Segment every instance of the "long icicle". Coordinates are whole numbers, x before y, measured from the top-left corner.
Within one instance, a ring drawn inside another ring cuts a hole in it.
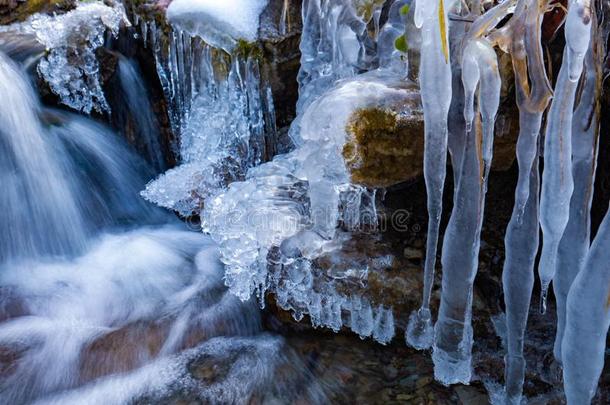
[[[592,245],[584,266],[574,281],[568,296],[567,305],[566,327],[562,344],[562,358],[564,382],[564,388],[568,405],[576,405],[589,404],[595,394],[597,385],[603,368],[607,334],[610,324],[610,273],[608,266],[610,259],[610,211],[605,218]]]
[[[511,36],[510,51],[512,57],[516,88],[516,101],[520,112],[519,119],[520,129],[516,152],[519,169],[518,182],[515,191],[515,202],[511,218],[505,236],[505,259],[503,271],[503,286],[507,324],[505,367],[505,404],[516,405],[521,403],[526,364],[523,354],[524,339],[534,282],[534,271],[535,259],[539,244],[539,192],[540,184],[538,162],[538,146],[543,114],[551,97],[551,92],[545,70],[540,39],[543,12],[546,7],[546,0],[520,0],[510,27]],[[528,45],[533,40],[536,46]],[[525,35],[514,35],[522,31]]]
[[[529,190],[528,199],[523,209],[515,205],[505,236],[506,256],[503,272],[503,286],[506,308],[507,336],[507,353],[505,357],[505,385],[506,404],[517,405],[521,403],[522,391],[526,365],[523,350],[524,336],[528,317],[528,313],[534,284],[534,269],[535,259],[539,244],[538,210],[539,206],[539,170],[537,166],[538,159],[535,157],[528,180]],[[529,114],[528,119],[539,120],[538,114]]]
[[[569,220],[570,201],[574,187],[572,171],[572,148],[571,141],[573,110],[577,87],[583,68],[583,61],[589,45],[591,27],[590,0],[571,0],[565,27],[566,43],[563,60],[555,90],[555,95],[548,115],[545,141],[540,214],[540,222],[543,233],[543,245],[539,268],[539,275],[541,283],[541,312],[546,312],[546,299],[549,286],[556,272],[556,262],[560,241]]]
[[[447,21],[450,4],[445,4],[445,0],[416,0],[415,23],[422,30],[422,37],[420,67],[420,85],[425,121],[425,138],[424,175],[427,189],[428,225],[422,306],[419,310],[411,314],[406,335],[407,343],[419,350],[430,348],[433,342],[433,331],[431,315],[429,307],[434,275],[442,207],[442,201],[446,172],[448,132],[447,123],[449,109],[452,97],[451,76],[451,65],[449,51]]]
[[[559,246],[557,268],[553,286],[556,299],[557,313],[557,330],[554,347],[554,358],[561,363],[561,344],[565,327],[566,303],[569,290],[575,278],[583,267],[590,245],[591,223],[590,214],[593,196],[598,147],[600,116],[600,94],[602,75],[600,58],[603,54],[597,45],[598,41],[593,39],[585,61],[586,68],[584,85],[580,98],[580,103],[574,113],[572,129],[572,139],[574,191],[570,203],[570,217]]]
[[[433,355],[435,378],[445,385],[457,383],[469,383],[471,378],[472,345],[473,341],[471,323],[473,286],[478,266],[478,258],[488,176],[491,163],[495,119],[499,103],[501,83],[495,50],[483,39],[474,39],[465,45],[462,68],[462,79],[465,91],[465,103],[464,114],[468,125],[470,114],[469,100],[471,100],[473,90],[479,85],[479,94],[478,113],[474,115],[474,122],[467,134],[465,152],[455,193],[454,205],[448,227],[444,239],[442,257],[443,270],[441,300],[438,319],[435,329],[435,341]]]

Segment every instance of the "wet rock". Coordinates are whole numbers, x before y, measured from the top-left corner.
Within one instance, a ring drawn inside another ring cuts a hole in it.
[[[300,59],[301,55],[299,47],[302,28],[302,21],[301,10],[302,0],[270,0],[268,5],[261,15],[259,34],[264,59],[267,63],[263,64],[262,73],[271,86],[277,117],[277,124],[279,128],[289,125],[296,114],[296,105],[298,97],[298,87],[297,78],[300,66]]]
[[[218,359],[211,356],[203,356],[197,359],[188,366],[193,377],[207,384],[211,384],[223,379],[227,376],[233,364],[237,359],[240,353],[236,352],[232,352],[222,359],[222,362],[218,362]]]
[[[34,35],[8,31],[0,33],[0,50],[8,56],[16,61],[23,62],[29,58],[41,55],[45,51],[45,47],[38,41]]]
[[[505,171],[510,169],[516,159],[516,147],[519,131],[519,113],[517,108],[515,99],[514,76],[511,59],[508,54],[500,54],[498,60],[500,73],[502,81],[500,104],[496,121],[494,139],[494,147],[492,165],[492,170],[501,171]]]

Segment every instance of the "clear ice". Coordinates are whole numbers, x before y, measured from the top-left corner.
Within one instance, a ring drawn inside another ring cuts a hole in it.
[[[351,183],[341,152],[346,141],[346,128],[349,117],[359,109],[400,103],[410,94],[403,81],[406,65],[401,55],[394,47],[394,40],[404,32],[404,22],[399,9],[407,2],[396,2],[391,8],[388,22],[373,35],[365,28],[379,17],[380,8],[368,14],[342,1],[328,0],[310,0],[303,3],[304,30],[301,42],[302,62],[299,78],[299,92],[298,115],[289,131],[296,146],[294,150],[248,170],[245,181],[231,183],[227,190],[207,199],[202,216],[203,227],[220,245],[222,259],[226,266],[225,280],[231,291],[244,300],[255,294],[263,305],[266,292],[273,292],[280,307],[290,311],[298,321],[307,313],[315,327],[324,326],[337,331],[346,325],[363,338],[371,336],[383,344],[389,342],[395,334],[393,309],[376,305],[358,294],[346,295],[337,291],[332,280],[314,284],[314,278],[326,277],[315,264],[315,259],[323,254],[337,250],[349,237],[349,231],[376,224],[375,190]],[[351,273],[367,275],[367,268],[352,268]],[[366,45],[370,41],[377,41],[377,52],[373,52]],[[358,75],[359,70],[370,71]]]
[[[452,97],[452,80],[449,41],[448,13],[454,2],[442,0],[436,1],[416,0],[414,17],[416,26],[421,29],[421,51],[419,73],[419,78],[425,121],[425,133],[424,172],[427,194],[428,224],[424,279],[424,288],[421,308],[410,316],[406,336],[407,343],[419,350],[430,348],[433,343],[432,321],[429,305],[434,276],[442,210],[443,192],[446,174],[448,131],[447,121]]]
[[[586,404],[591,403],[603,368],[607,336],[610,325],[610,272],[608,268],[610,245],[610,214],[607,214],[594,240],[583,267],[574,280],[569,292],[566,305],[566,322],[561,351],[565,394],[569,405]]]
[[[591,8],[588,0],[572,0],[569,5],[568,15],[565,28],[566,46],[553,100],[548,114],[544,148],[544,168],[542,176],[542,185],[540,207],[540,222],[543,234],[543,247],[538,270],[541,283],[541,312],[546,311],[546,299],[549,286],[555,275],[559,245],[569,219],[570,209],[570,201],[574,188],[574,182],[572,170],[572,131],[573,111],[578,84],[583,68],[584,57],[588,49],[591,32]]]
[[[443,269],[441,299],[433,349],[433,359],[435,367],[435,378],[445,385],[461,382],[466,384],[470,382],[473,338],[471,325],[473,284],[478,268],[478,258],[489,172],[491,167],[495,121],[500,99],[501,82],[496,54],[489,42],[477,36],[476,25],[471,28],[475,34],[467,33],[463,41],[462,66],[462,81],[464,88],[464,116],[466,131],[462,151],[454,151],[462,156],[457,160],[461,163],[454,194],[454,205],[443,241],[442,260]],[[501,10],[504,4],[500,4],[497,8]]]
[[[539,40],[532,46],[530,42],[540,38],[542,20],[538,0],[519,0],[510,28],[514,32],[524,29],[525,35],[512,38],[510,45],[516,84],[516,101],[519,111],[520,130],[516,150],[519,172],[512,215],[505,235],[505,259],[502,278],[506,311],[506,326],[505,385],[504,392],[505,404],[521,404],[526,365],[523,352],[525,335],[534,281],[534,271],[535,259],[539,246],[539,202],[540,180],[538,162],[539,138],[543,115],[551,96],[550,85],[547,78],[542,55],[542,48]]]
[[[174,210],[184,216],[198,215],[201,211],[205,200],[226,187],[230,182],[243,179],[248,168],[255,166],[267,159],[270,152],[275,146],[275,122],[273,102],[270,89],[261,79],[259,62],[256,56],[236,53],[230,55],[185,32],[175,29],[170,32],[169,46],[163,47],[159,38],[159,28],[152,27],[152,47],[156,55],[158,73],[170,106],[170,119],[175,133],[179,134],[179,145],[175,145],[176,153],[180,164],[148,184],[142,195],[148,200],[166,208]]]
[[[560,362],[562,358],[561,345],[566,324],[566,304],[571,285],[578,274],[582,270],[585,263],[590,246],[591,234],[591,221],[590,216],[593,197],[599,136],[599,124],[600,120],[598,91],[600,87],[601,73],[596,60],[600,55],[594,44],[598,41],[591,41],[591,47],[587,55],[585,64],[586,70],[584,83],[579,105],[574,112],[572,127],[572,170],[574,181],[574,192],[571,197],[569,220],[559,246],[557,262],[557,269],[553,284],[553,288],[556,300],[557,312],[557,330],[554,348],[555,359]]]

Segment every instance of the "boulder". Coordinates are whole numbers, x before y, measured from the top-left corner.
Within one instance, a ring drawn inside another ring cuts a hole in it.
[[[408,83],[404,93],[404,98],[403,102],[381,107],[365,108],[354,111],[349,119],[347,126],[347,139],[342,151],[353,182],[375,188],[386,187],[416,178],[422,174],[423,164],[424,137],[423,112],[418,91],[413,83]]]

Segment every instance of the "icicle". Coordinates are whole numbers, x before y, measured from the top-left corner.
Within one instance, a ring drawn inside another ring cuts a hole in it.
[[[506,256],[503,272],[503,285],[506,307],[507,337],[507,353],[505,358],[506,404],[521,404],[522,389],[525,373],[525,360],[523,356],[523,344],[534,280],[534,263],[539,244],[538,211],[539,178],[537,160],[534,159],[529,178],[529,196],[523,212],[519,213],[519,207],[515,205],[505,238]],[[525,132],[522,136],[530,136]]]
[[[519,0],[512,22],[510,42],[510,49],[515,77],[517,102],[520,112],[520,133],[517,146],[517,158],[519,165],[519,179],[515,196],[515,204],[518,216],[522,215],[529,198],[530,187],[529,183],[530,173],[538,153],[538,139],[541,127],[542,116],[547,107],[552,94],[552,88],[547,76],[541,41],[541,27],[544,13],[547,2],[543,0]],[[524,30],[524,35],[515,34]]]
[[[539,244],[538,211],[539,179],[537,159],[536,158],[530,167],[528,200],[522,210],[516,203],[505,236],[506,256],[503,272],[503,285],[506,308],[507,330],[507,354],[505,359],[506,401],[511,404],[520,404],[525,371],[525,360],[523,356],[523,343],[530,303],[534,282],[534,263]],[[520,137],[532,138],[527,123],[540,123],[542,113],[532,113],[522,112],[521,121],[525,125],[520,133]],[[532,146],[527,142],[520,142],[517,147],[522,149]],[[519,177],[519,183],[523,183],[523,178]],[[522,154],[524,150],[519,150],[517,154]],[[535,151],[538,144],[533,144]]]
[[[142,20],[140,24],[140,28],[142,37],[143,45],[145,49],[148,48],[148,22]]]
[[[505,357],[505,403],[517,405],[521,403],[526,364],[523,354],[523,344],[534,281],[534,264],[539,245],[539,192],[540,184],[538,164],[538,147],[542,118],[551,95],[550,86],[545,72],[541,46],[539,42],[543,12],[539,0],[520,0],[509,32],[513,33],[510,46],[515,74],[517,104],[520,112],[519,119],[520,130],[516,153],[519,166],[519,174],[515,194],[515,202],[505,239],[505,248],[506,256],[503,272],[503,285],[506,313],[506,339],[507,353]],[[520,30],[524,30],[526,35],[514,36]]]
[[[583,267],[589,249],[591,224],[590,217],[597,158],[599,129],[599,89],[601,85],[601,73],[596,64],[596,53],[592,47],[587,55],[586,62],[586,79],[580,99],[580,103],[574,114],[572,129],[572,138],[574,190],[570,204],[570,217],[559,247],[557,263],[557,271],[553,283],[557,309],[557,331],[554,348],[554,356],[557,361],[561,361],[561,343],[565,327],[566,305],[567,296],[571,285],[576,276]]]
[[[573,0],[570,5],[565,29],[566,43],[564,58],[555,90],[555,94],[548,117],[548,123],[545,135],[544,166],[542,184],[540,221],[543,232],[543,247],[539,267],[539,275],[541,282],[541,312],[546,312],[546,298],[549,286],[555,274],[557,257],[560,241],[568,222],[570,200],[574,188],[571,159],[572,151],[571,139],[573,107],[578,83],[582,70],[583,58],[589,45],[591,24],[591,16],[587,0]]]
[[[484,172],[486,176],[490,170],[495,119],[499,105],[501,85],[497,61],[497,56],[490,43],[483,40],[474,40],[465,45],[462,68],[462,80],[464,84],[465,95],[464,118],[466,122],[466,131],[471,132],[474,115],[474,95],[480,81],[479,97],[481,101],[479,105],[482,117],[483,134],[482,147],[483,160],[485,167]]]
[[[420,85],[425,121],[425,140],[424,173],[427,191],[428,225],[426,255],[424,274],[424,286],[422,307],[417,311],[411,314],[406,336],[407,343],[419,350],[431,347],[433,340],[432,320],[429,307],[431,291],[433,284],[442,207],[442,198],[446,172],[447,146],[448,133],[447,122],[452,95],[452,80],[448,41],[447,14],[450,4],[445,4],[445,0],[434,1],[424,0],[417,0],[415,12],[415,24],[422,29],[422,38],[420,68]]]
[[[290,0],[283,0],[282,8],[279,25],[279,31],[280,35],[284,36],[290,29],[290,21],[288,20],[290,8],[291,7],[290,2]]]
[[[460,59],[462,48],[463,39],[466,33],[467,27],[467,23],[462,21],[453,21],[450,27],[451,61],[452,61],[452,98],[448,120],[448,149],[451,159],[451,165],[453,169],[454,184],[458,184],[462,159],[463,159],[466,131],[465,132],[466,124],[464,118],[464,86],[462,80],[462,73]]]
[[[565,333],[562,344],[562,355],[564,383],[564,388],[568,405],[589,404],[594,396],[599,378],[603,368],[607,333],[610,325],[610,272],[607,267],[610,260],[610,214],[607,214],[592,245],[586,261],[582,270],[576,277],[568,295]]]
[[[482,220],[483,183],[482,160],[480,153],[481,130],[479,118],[477,116],[475,130],[467,133],[459,183],[456,185],[454,205],[443,243],[442,260],[443,269],[441,301],[438,318],[435,328],[435,338],[433,356],[436,379],[446,385],[458,382],[469,383],[471,375],[471,358],[472,334],[471,319],[472,289],[476,271],[479,246],[479,230]]]
[[[442,291],[438,321],[435,327],[435,338],[433,356],[435,367],[435,378],[443,384],[469,383],[471,376],[472,329],[471,325],[473,284],[478,267],[478,258],[488,176],[492,161],[494,125],[500,98],[501,81],[498,68],[497,57],[491,45],[483,40],[473,38],[464,45],[462,72],[465,95],[465,118],[468,127],[468,114],[469,104],[474,102],[473,91],[479,82],[478,107],[480,114],[472,114],[474,120],[481,125],[468,131],[460,173],[454,196],[454,206],[443,243],[442,262],[443,266]]]

